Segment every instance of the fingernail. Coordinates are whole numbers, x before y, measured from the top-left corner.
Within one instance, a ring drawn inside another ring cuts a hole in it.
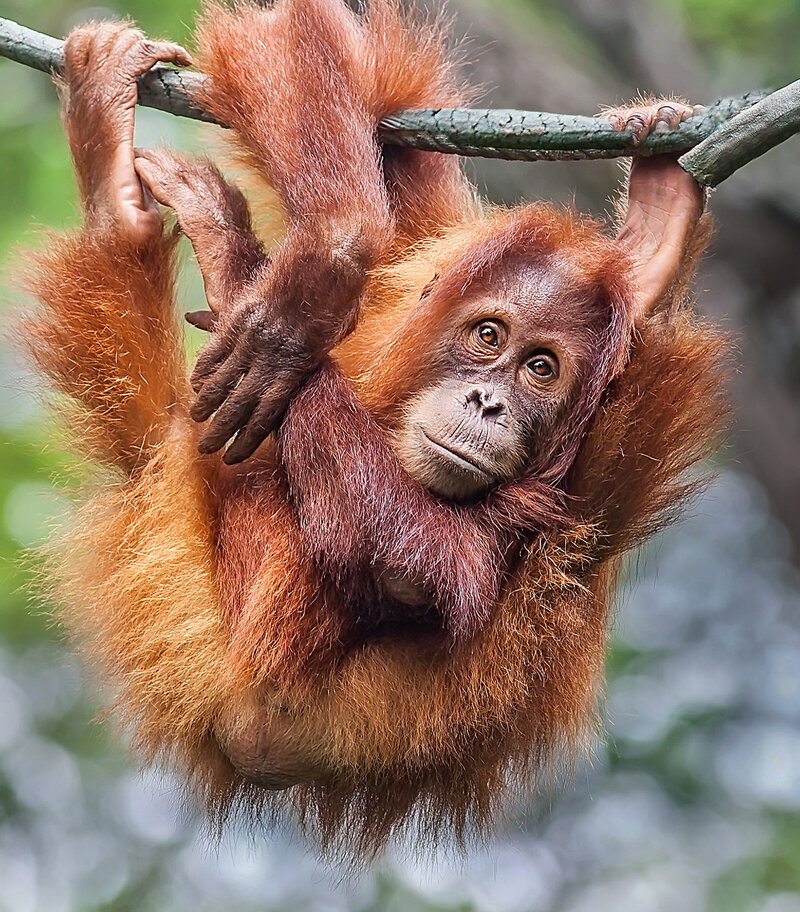
[[[200,453],[206,455],[216,452],[220,447],[215,445],[204,438],[202,438],[198,441],[197,448]]]
[[[647,130],[641,125],[633,125],[629,124],[629,128],[631,129],[633,145],[638,146],[647,135]]]

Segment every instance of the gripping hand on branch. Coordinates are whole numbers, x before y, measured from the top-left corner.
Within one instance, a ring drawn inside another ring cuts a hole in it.
[[[136,243],[144,243],[161,233],[161,218],[155,201],[142,185],[134,168],[133,132],[135,107],[137,102],[137,78],[161,60],[183,66],[192,63],[189,54],[179,45],[164,41],[151,41],[126,23],[102,22],[79,27],[66,38],[64,50],[68,100],[65,112],[65,123],[80,186],[87,222],[96,227],[120,230]]]

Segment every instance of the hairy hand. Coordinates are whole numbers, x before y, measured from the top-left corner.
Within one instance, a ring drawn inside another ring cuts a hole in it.
[[[303,337],[296,326],[290,326],[264,302],[244,301],[216,324],[212,340],[198,358],[191,380],[197,396],[189,412],[193,419],[201,423],[214,414],[213,420],[199,442],[201,453],[218,451],[235,433],[235,438],[224,454],[224,461],[229,464],[239,463],[253,454],[261,443],[278,425],[294,392],[319,360],[318,347]]]
[[[212,331],[218,315],[230,309],[247,295],[254,282],[263,278],[269,259],[261,243],[253,231],[247,202],[242,193],[225,179],[216,166],[209,162],[194,162],[166,150],[136,149],[135,170],[156,201],[174,210],[181,230],[191,241],[204,281],[209,310],[187,314],[187,320],[202,329]]]
[[[227,463],[237,463],[249,457],[278,424],[294,391],[319,360],[319,343],[297,326],[289,323],[272,303],[268,257],[253,231],[245,198],[209,163],[190,162],[166,151],[136,150],[136,170],[157,201],[174,209],[181,228],[192,242],[204,279],[210,310],[186,315],[190,323],[212,333],[212,339],[199,357],[191,379],[197,397],[189,412],[198,423],[214,417],[199,442],[200,451],[211,454],[237,435],[223,457]]]
[[[143,242],[161,232],[161,221],[158,206],[142,185],[134,169],[133,133],[138,77],[160,61],[189,66],[191,58],[183,48],[171,42],[147,40],[140,31],[120,22],[101,22],[79,27],[68,35],[64,48],[69,97],[65,118],[68,135],[81,187],[87,218],[108,222],[123,230],[136,242]]]
[[[648,99],[625,106],[605,108],[598,116],[607,119],[615,130],[620,131],[631,129],[634,145],[639,145],[650,133],[674,131],[685,120],[704,109],[701,105],[693,106],[681,100],[675,99]]]
[[[682,169],[673,154],[634,158],[629,172],[627,213],[617,235],[619,243],[632,255],[635,296],[632,316],[636,319],[647,317],[654,312],[679,274],[689,239],[702,213],[704,202],[704,193],[693,178]],[[701,110],[700,106],[693,106],[681,101],[667,99],[648,101],[622,108],[606,110],[603,114],[617,130],[631,129],[637,145],[653,132],[674,130],[684,120]]]

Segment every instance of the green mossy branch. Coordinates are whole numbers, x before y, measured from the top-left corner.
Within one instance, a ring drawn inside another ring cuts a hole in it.
[[[800,130],[800,80],[776,92],[755,91],[713,103],[672,131],[652,134],[636,147],[631,131],[615,131],[607,121],[599,118],[515,110],[455,109],[402,111],[388,117],[378,126],[381,142],[453,154],[517,160],[582,160],[665,153],[678,154],[681,165],[703,186],[715,186],[736,170]],[[158,65],[139,79],[139,103],[177,115],[214,123],[213,118],[192,99],[205,75]],[[63,42],[0,17],[0,55],[46,72],[61,73],[64,65]]]

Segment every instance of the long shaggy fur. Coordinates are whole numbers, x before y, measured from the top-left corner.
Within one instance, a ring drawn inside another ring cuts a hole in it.
[[[171,410],[188,396],[185,363],[173,306],[173,240],[165,238],[142,249],[111,232],[103,236],[84,229],[62,239],[54,239],[49,247],[34,256],[38,269],[28,282],[44,307],[40,313],[22,321],[17,334],[55,389],[71,403],[70,423],[76,437],[95,460],[133,475],[146,464],[169,427]]]
[[[406,824],[427,841],[447,828],[461,838],[490,824],[511,793],[527,790],[582,745],[595,726],[609,607],[621,555],[674,517],[688,492],[685,471],[713,449],[723,418],[724,339],[696,319],[683,299],[684,278],[653,319],[640,326],[628,351],[626,259],[596,224],[547,208],[481,213],[454,157],[390,150],[381,159],[371,134],[379,118],[398,108],[455,104],[462,98],[437,23],[414,24],[392,0],[375,0],[363,21],[335,0],[283,0],[267,11],[248,4],[207,7],[199,31],[201,65],[213,80],[202,101],[237,132],[244,156],[280,193],[291,217],[339,220],[353,197],[391,213],[390,252],[368,281],[358,330],[297,396],[279,438],[235,470],[196,453],[180,339],[173,323],[171,239],[133,250],[121,237],[80,232],[56,243],[33,282],[44,309],[26,330],[36,361],[68,400],[65,418],[94,458],[121,471],[89,495],[71,530],[54,547],[50,572],[64,622],[117,693],[116,705],[143,756],[178,766],[220,822],[235,814],[258,821],[289,808],[326,845],[369,855]],[[536,255],[537,244],[568,251],[601,298],[604,323],[593,376],[564,446],[570,458],[544,481],[535,475],[497,490],[478,508],[445,505],[404,477],[386,440],[407,394],[425,383],[425,339],[407,331],[409,314],[423,316],[411,324],[432,335],[449,296],[501,265],[511,250]],[[279,714],[291,741],[321,771],[314,782],[277,794],[258,789],[236,771],[220,748],[228,734]],[[437,634],[417,634],[370,615],[373,561],[422,574],[436,590],[445,628]]]

